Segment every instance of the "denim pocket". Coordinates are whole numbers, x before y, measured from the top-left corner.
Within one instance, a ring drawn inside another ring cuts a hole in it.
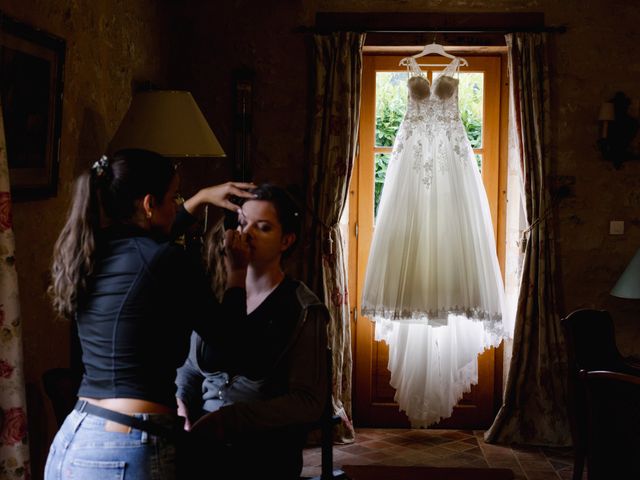
[[[109,461],[87,460],[76,458],[71,463],[70,467],[69,478],[73,479],[110,480],[123,480],[125,472],[126,462],[122,461]]]

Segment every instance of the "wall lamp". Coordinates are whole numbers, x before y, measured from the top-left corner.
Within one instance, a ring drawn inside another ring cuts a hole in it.
[[[620,168],[624,161],[634,159],[640,158],[637,152],[631,151],[630,146],[638,130],[638,112],[633,112],[635,117],[629,114],[630,99],[622,92],[617,92],[611,100],[601,104],[598,117],[600,125],[600,137],[597,143],[598,148],[605,160],[611,161],[616,169]]]

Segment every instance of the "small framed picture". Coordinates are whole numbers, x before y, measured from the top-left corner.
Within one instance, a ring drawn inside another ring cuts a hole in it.
[[[66,45],[64,40],[9,18],[0,12],[0,107],[3,118],[12,197],[18,200],[54,197],[57,192],[65,51]]]

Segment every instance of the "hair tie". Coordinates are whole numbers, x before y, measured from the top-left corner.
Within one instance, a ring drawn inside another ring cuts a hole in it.
[[[95,177],[103,181],[111,178],[111,167],[109,159],[106,155],[102,155],[99,160],[98,160],[92,165],[91,170]]]

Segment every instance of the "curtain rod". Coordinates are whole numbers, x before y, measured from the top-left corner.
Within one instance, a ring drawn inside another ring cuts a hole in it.
[[[484,28],[474,27],[467,28],[459,27],[427,28],[429,29],[419,28],[401,28],[395,29],[391,28],[385,29],[355,27],[338,27],[334,28],[324,27],[319,28],[300,26],[295,31],[301,33],[328,33],[340,31],[351,31],[365,33],[474,33],[478,34],[485,33],[501,34],[521,32],[532,32],[565,33],[567,29],[565,25],[559,26],[529,27],[503,28],[505,27],[488,27]]]

